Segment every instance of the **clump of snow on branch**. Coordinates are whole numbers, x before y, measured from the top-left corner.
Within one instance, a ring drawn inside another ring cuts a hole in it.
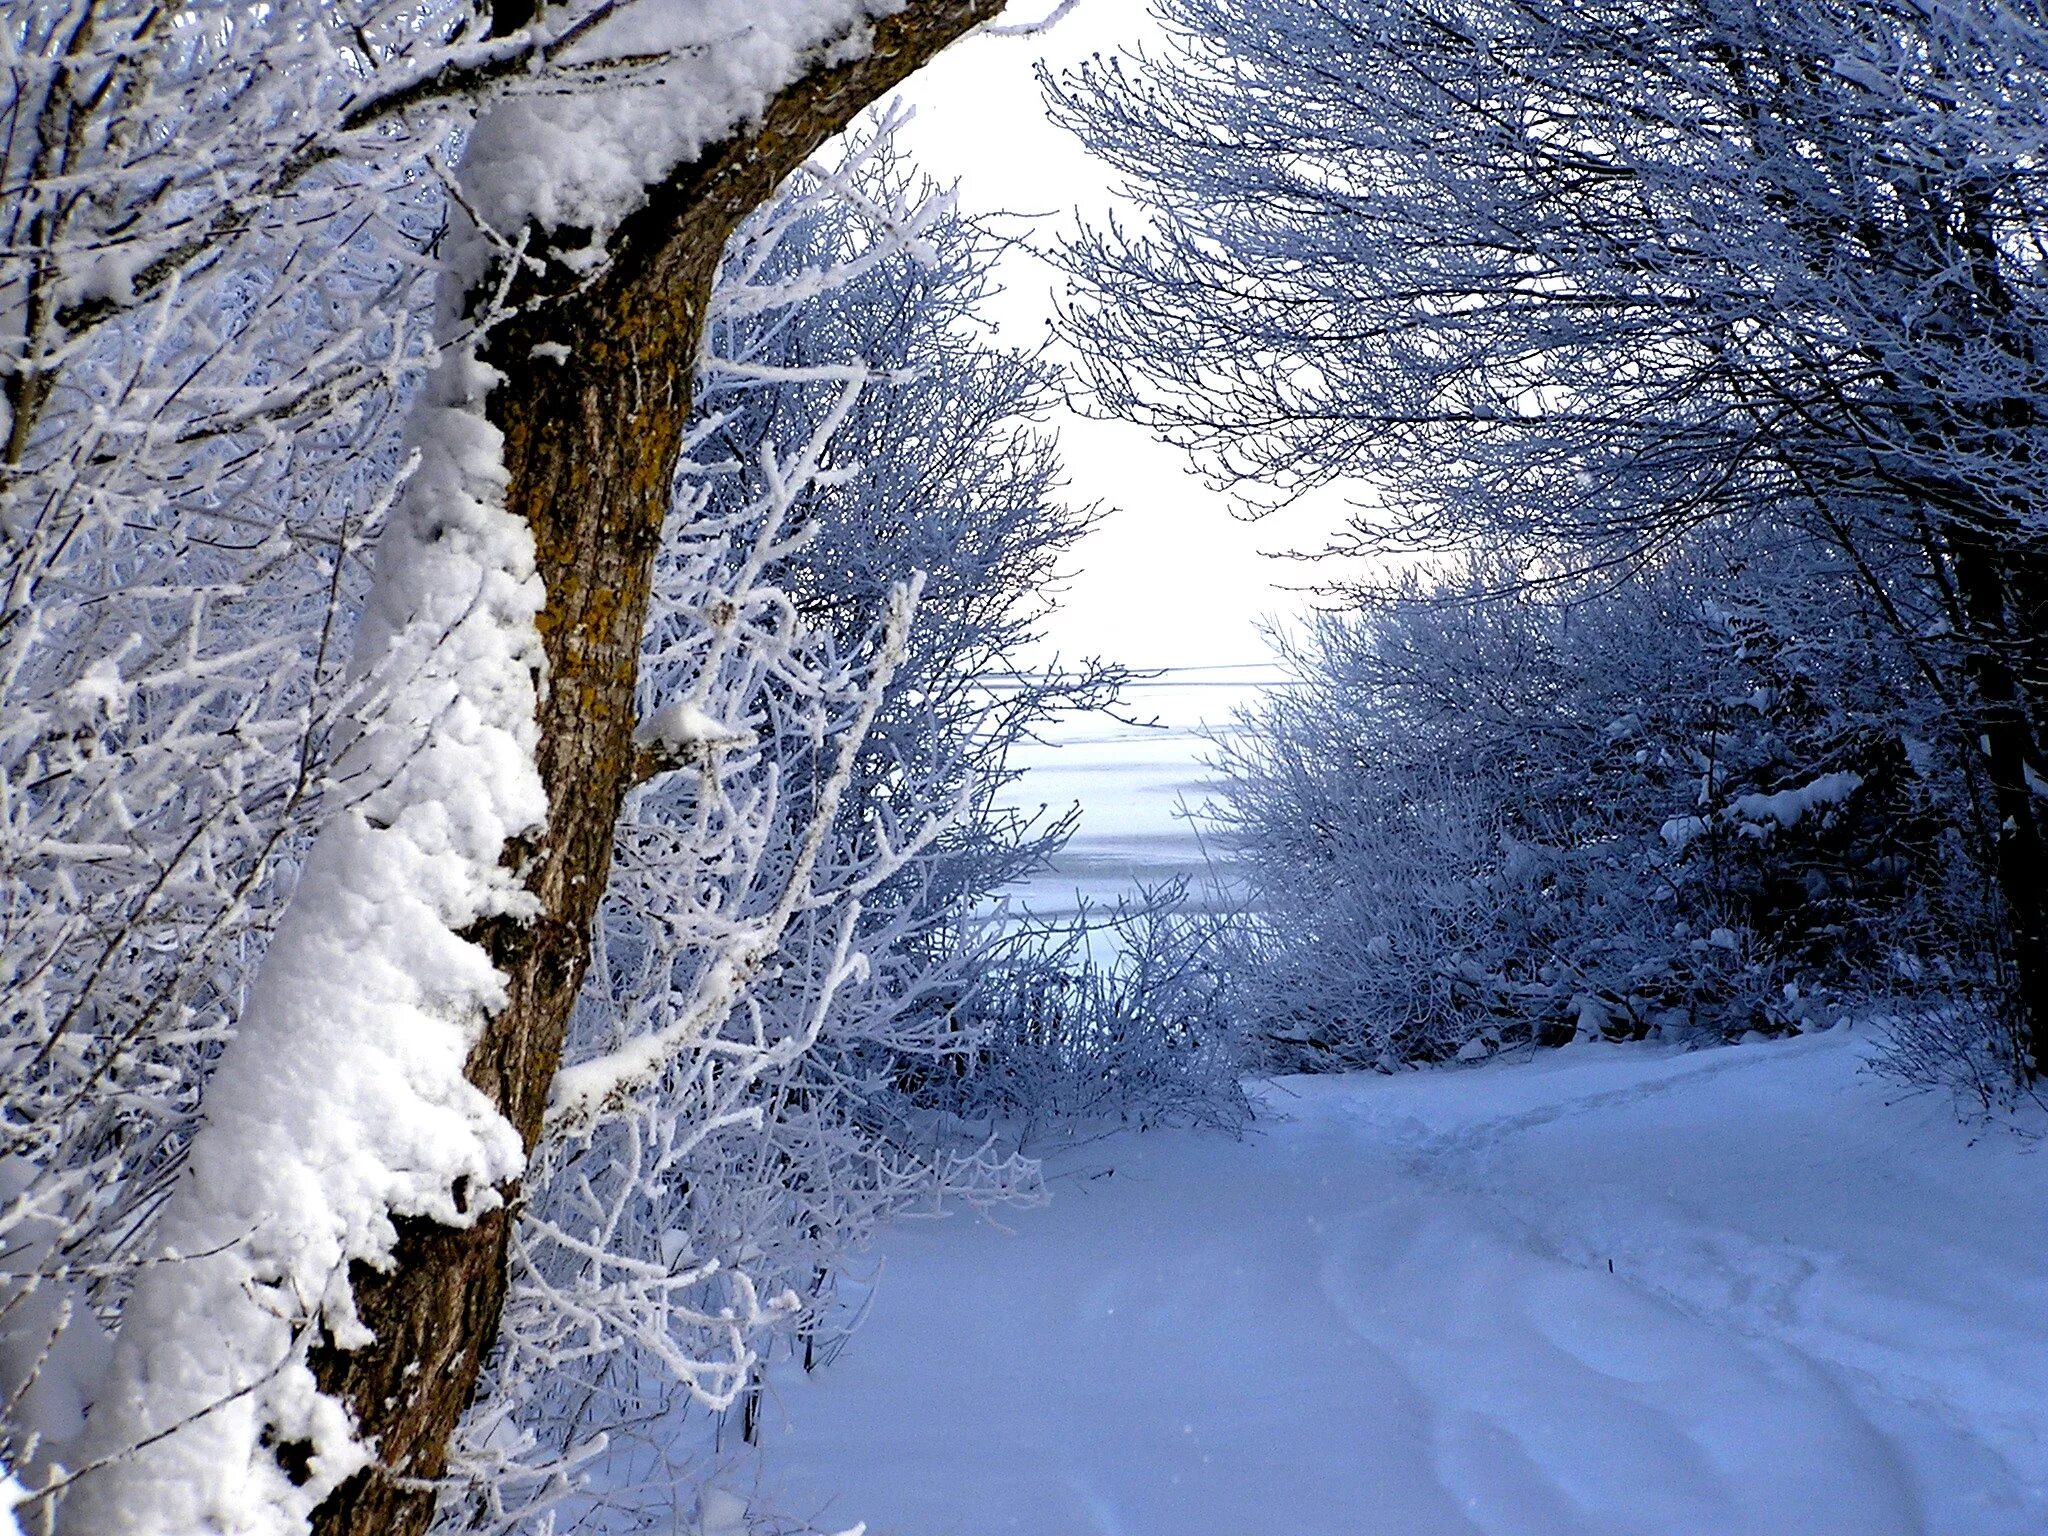
[[[625,6],[550,7],[540,24],[555,36],[577,35],[562,61],[604,88],[568,91],[547,80],[512,92],[477,129],[464,179],[481,217],[499,230],[516,231],[532,220],[549,229],[574,229],[588,237],[588,250],[599,254],[610,231],[642,203],[647,190],[762,113],[778,91],[824,58],[843,63],[865,50],[868,21],[895,8],[880,0],[641,0]]]
[[[491,1206],[525,1161],[517,1135],[463,1072],[487,1011],[503,1002],[503,980],[482,948],[458,935],[487,917],[531,915],[533,902],[500,857],[507,842],[543,825],[547,806],[534,761],[540,591],[528,528],[504,509],[499,435],[481,414],[489,371],[460,355],[445,361],[415,422],[415,469],[379,552],[379,578],[359,642],[362,723],[330,771],[362,788],[323,828],[206,1094],[205,1127],[152,1235],[158,1255],[130,1295],[108,1389],[96,1405],[88,1454],[118,1459],[84,1483],[71,1503],[100,1529],[290,1529],[369,1458],[340,1405],[319,1393],[304,1354],[316,1328],[343,1349],[368,1340],[354,1314],[349,1268],[389,1264],[397,1217],[420,1216],[458,1226]],[[306,1445],[309,1475],[294,1480],[258,1444]]]

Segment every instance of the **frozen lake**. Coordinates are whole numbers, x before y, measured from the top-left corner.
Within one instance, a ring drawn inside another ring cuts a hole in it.
[[[1236,666],[1175,668],[1129,689],[1119,719],[1093,712],[1059,721],[1044,744],[1029,746],[1016,760],[1027,771],[1008,797],[1015,805],[1057,813],[1077,803],[1083,812],[1079,829],[1051,871],[1012,889],[1012,902],[1042,916],[1071,916],[1082,904],[1105,909],[1138,887],[1184,875],[1197,899],[1215,897],[1198,827],[1188,814],[1214,795],[1213,781],[1202,760],[1212,749],[1204,729],[1228,729],[1233,712],[1279,678],[1271,662]]]

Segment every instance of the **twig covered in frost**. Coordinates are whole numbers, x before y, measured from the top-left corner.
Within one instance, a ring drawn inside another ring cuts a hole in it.
[[[792,918],[826,903],[816,886],[818,858],[831,833],[858,756],[889,686],[904,659],[921,576],[894,593],[879,647],[851,721],[837,730],[837,760],[822,787],[773,906],[760,921],[740,927],[723,942],[704,974],[697,1002],[669,1024],[605,1054],[561,1069],[551,1091],[547,1122],[550,1135],[574,1135],[586,1131],[599,1115],[652,1086],[678,1057],[707,1034],[733,1008],[755,976],[779,951]],[[847,947],[859,910],[856,897],[842,917],[836,957],[806,1033],[780,1041],[763,1057],[765,1067],[785,1065],[814,1039],[833,995],[861,966],[847,964]],[[871,885],[889,877],[937,833],[934,822],[904,849],[886,848],[876,868],[862,878]]]

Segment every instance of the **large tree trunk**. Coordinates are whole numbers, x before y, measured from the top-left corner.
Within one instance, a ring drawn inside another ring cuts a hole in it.
[[[2031,784],[2030,765],[2039,760],[2034,713],[2023,670],[2028,653],[2040,644],[2040,632],[2029,624],[2038,616],[2014,611],[2010,577],[2001,572],[2000,551],[1967,527],[1956,534],[1955,583],[1972,629],[1969,666],[1980,713],[1978,741],[1996,817],[1993,871],[2005,910],[2012,987],[2010,999],[2025,1069],[2037,1080],[2048,1077],[2048,842],[2044,842],[2038,798]]]
[[[2030,393],[2009,391],[1994,401],[1974,405],[1927,445],[1931,457],[1967,444],[1999,487],[1974,507],[1964,500],[1953,526],[1955,584],[1973,646],[1968,665],[1983,716],[1978,739],[1998,821],[1992,864],[2007,918],[2012,1009],[2024,1070],[2036,1081],[2048,1078],[2048,837],[2036,784],[2048,767],[2048,582],[2025,488],[2037,483],[2034,454],[2041,426],[2039,401]],[[1955,199],[1953,237],[1970,280],[1963,292],[1969,305],[1953,324],[1954,377],[1969,378],[1968,344],[1989,341],[2021,377],[2039,379],[2038,341],[2007,281],[1993,210],[1999,200],[1994,184],[1966,183]],[[1931,369],[1924,398],[1940,400],[1946,379]]]
[[[549,672],[540,703],[539,766],[550,808],[547,830],[534,847],[506,849],[541,906],[537,921],[492,920],[474,934],[509,980],[509,1002],[490,1019],[468,1062],[467,1075],[506,1115],[531,1153],[589,954],[592,925],[608,875],[616,820],[631,782],[636,679],[652,571],[690,405],[694,359],[718,258],[738,222],[829,137],[944,46],[999,11],[1002,0],[915,0],[873,26],[873,44],[860,59],[810,74],[776,98],[760,124],[675,174],[613,238],[614,267],[595,288],[576,294],[568,280],[529,276],[515,297],[533,307],[493,336],[486,357],[505,377],[488,399],[488,417],[504,434],[509,509],[532,527],[547,599],[539,621]],[[385,1274],[357,1266],[355,1302],[376,1341],[359,1349],[318,1351],[314,1371],[323,1391],[346,1402],[378,1459],[319,1506],[314,1527],[325,1536],[398,1536],[427,1527],[450,1433],[469,1401],[500,1321],[512,1211],[499,1209],[460,1229],[418,1218],[402,1224],[395,1265]],[[568,348],[563,363],[533,352],[543,342]]]

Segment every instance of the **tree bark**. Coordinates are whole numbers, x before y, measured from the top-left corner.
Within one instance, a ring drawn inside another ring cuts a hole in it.
[[[1972,530],[1957,535],[1956,585],[1973,630],[1969,666],[1980,710],[1979,744],[1998,824],[1994,829],[1993,870],[2005,911],[2012,984],[2010,999],[2024,1067],[2036,1081],[2048,1076],[2048,848],[2028,770],[2038,747],[2027,688],[2008,654],[2024,656],[2041,638],[2012,607],[2010,582],[2001,571],[1997,548],[1986,548]]]
[[[547,599],[539,623],[549,671],[540,703],[538,763],[550,806],[547,830],[532,846],[507,848],[506,863],[524,868],[542,914],[533,922],[494,920],[473,933],[508,979],[509,1002],[491,1018],[468,1061],[467,1076],[494,1100],[532,1152],[590,950],[590,934],[610,866],[616,822],[634,770],[635,686],[654,563],[691,402],[694,362],[713,280],[728,235],[811,153],[941,48],[1000,11],[1002,0],[915,0],[872,26],[873,44],[861,58],[807,74],[773,101],[761,122],[670,177],[612,239],[613,264],[602,281],[579,293],[567,272],[525,273],[513,297],[527,309],[493,335],[485,356],[505,377],[488,400],[488,415],[505,436],[508,508],[531,525]],[[469,1401],[500,1322],[516,1190],[506,1204],[464,1229],[406,1220],[388,1273],[358,1266],[352,1277],[358,1310],[376,1340],[360,1350],[319,1349],[313,1364],[321,1390],[346,1402],[378,1462],[337,1489],[314,1514],[319,1536],[402,1536],[428,1527],[451,1433]],[[566,362],[534,353],[543,342],[567,348]]]

